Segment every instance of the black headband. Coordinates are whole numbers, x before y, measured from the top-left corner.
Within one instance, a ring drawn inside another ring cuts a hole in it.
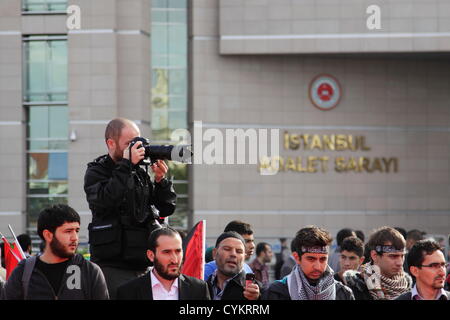
[[[405,250],[403,249],[398,249],[391,245],[379,245],[375,247],[375,251],[380,254],[385,253],[405,253]]]
[[[329,246],[309,246],[311,247],[305,246],[301,246],[301,249],[302,253],[313,253],[328,254],[329,252]]]

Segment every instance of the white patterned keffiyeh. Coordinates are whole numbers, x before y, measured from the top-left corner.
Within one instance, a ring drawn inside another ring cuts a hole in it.
[[[288,288],[291,300],[335,300],[336,296],[336,290],[335,281],[333,277],[333,273],[332,269],[328,266],[322,278],[319,279],[318,283],[314,286],[309,283],[306,277],[300,267],[297,264],[292,271],[287,277]]]

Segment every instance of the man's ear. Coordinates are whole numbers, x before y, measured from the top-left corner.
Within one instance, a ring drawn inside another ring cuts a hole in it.
[[[106,140],[107,148],[110,149],[114,149],[116,148],[116,144],[114,140],[109,138],[109,139]]]
[[[363,256],[361,257],[360,257],[359,261],[359,265],[363,264],[363,263],[365,259],[365,257]]]
[[[217,248],[213,248],[212,254],[213,260],[215,260],[217,252]]]
[[[410,273],[416,278],[417,278],[419,272],[419,268],[416,266],[410,266],[409,269]]]
[[[53,233],[46,229],[43,232],[43,236],[46,243],[50,243],[52,240],[54,235],[53,234]]]
[[[154,262],[154,255],[153,251],[149,250],[147,250],[147,258],[152,262]]]
[[[373,262],[375,263],[379,262],[378,261],[379,256],[375,250],[371,250],[370,252],[370,256]]]

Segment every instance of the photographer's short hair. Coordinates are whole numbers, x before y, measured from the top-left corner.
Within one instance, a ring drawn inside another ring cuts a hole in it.
[[[232,231],[236,232],[241,235],[251,235],[253,234],[253,230],[251,229],[251,225],[247,223],[237,220],[235,220],[228,223],[224,230],[224,232]]]
[[[265,252],[268,246],[269,248],[270,246],[271,245],[265,242],[261,242],[257,244],[256,249],[256,256],[259,257],[261,253]]]
[[[345,250],[346,251],[355,253],[357,256],[361,258],[364,254],[364,243],[357,237],[351,236],[344,239],[340,247],[341,248],[341,252]]]
[[[385,245],[389,242],[398,250],[402,250],[406,247],[406,242],[404,238],[401,233],[393,228],[386,226],[374,230],[368,241],[367,246],[370,250],[375,250],[376,246],[381,246]]]
[[[122,129],[126,126],[129,125],[134,125],[134,122],[125,118],[115,118],[108,123],[106,128],[105,131],[105,142],[109,139],[118,140],[121,134]]]
[[[153,252],[154,253],[156,253],[156,249],[158,245],[158,241],[159,237],[165,235],[165,236],[176,237],[177,235],[181,237],[178,231],[168,226],[166,226],[153,230],[151,233],[149,237],[147,245],[147,249]]]
[[[330,245],[332,241],[332,238],[329,232],[322,228],[314,226],[308,226],[301,229],[297,232],[293,242],[296,252],[300,258],[303,254],[301,247],[303,246],[308,247],[321,246],[321,247]]]
[[[57,204],[42,210],[39,215],[37,223],[37,231],[40,238],[44,241],[43,232],[44,230],[48,230],[53,234],[57,228],[61,226],[65,223],[69,223],[76,222],[80,223],[80,217],[78,213],[74,209],[67,205],[63,204]]]
[[[408,267],[414,266],[419,267],[422,265],[426,255],[432,255],[435,251],[442,250],[441,246],[436,241],[430,240],[419,240],[413,245],[408,253],[407,257],[407,261]]]

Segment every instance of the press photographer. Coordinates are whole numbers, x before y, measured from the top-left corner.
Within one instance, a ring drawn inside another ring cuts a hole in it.
[[[146,256],[146,244],[151,231],[159,227],[165,217],[172,215],[175,209],[176,201],[176,195],[171,182],[165,177],[169,169],[163,160],[152,159],[150,167],[155,177],[153,183],[146,170],[140,166],[146,155],[147,148],[142,146],[143,141],[135,141],[130,145],[134,138],[140,137],[140,130],[134,122],[123,118],[116,118],[109,122],[105,131],[105,138],[108,154],[99,157],[89,164],[85,175],[84,188],[92,215],[92,222],[88,225],[91,260],[99,265],[104,273],[111,299],[115,299],[117,287],[123,283],[140,276],[144,273],[149,265],[149,261]]]

